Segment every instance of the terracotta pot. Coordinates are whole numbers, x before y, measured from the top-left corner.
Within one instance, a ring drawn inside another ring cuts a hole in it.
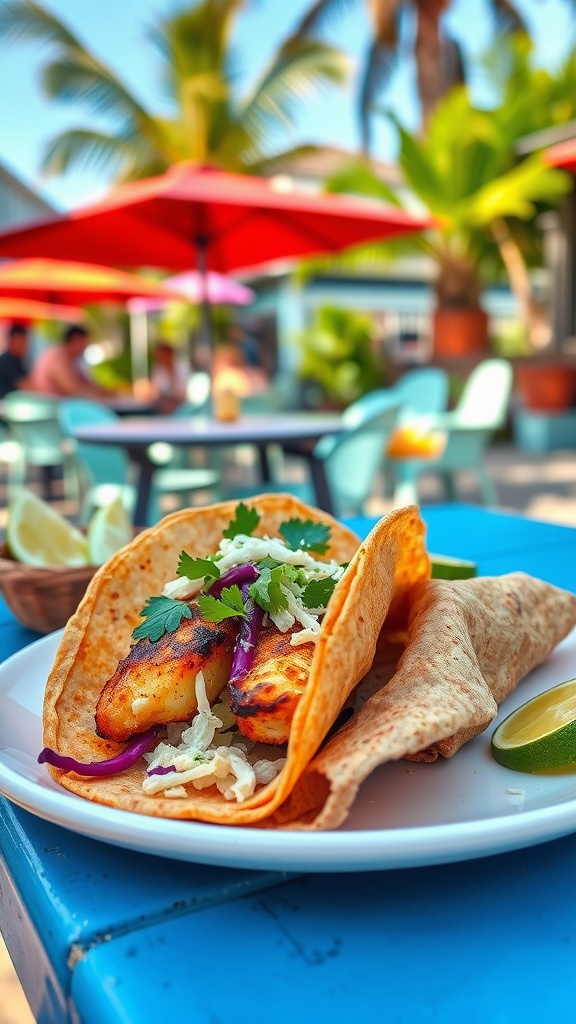
[[[456,358],[473,354],[486,355],[488,348],[488,315],[483,309],[476,308],[439,308],[435,311],[433,321],[434,355],[439,358]]]
[[[537,362],[533,364],[520,364],[516,366],[515,375],[516,390],[523,406],[531,410],[551,411],[568,409],[572,406],[576,398],[576,367],[559,364],[549,364]]]

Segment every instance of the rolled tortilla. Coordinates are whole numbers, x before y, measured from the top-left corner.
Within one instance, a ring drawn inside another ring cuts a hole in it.
[[[313,760],[299,780],[286,804],[277,813],[274,824],[292,828],[333,829],[344,821],[362,782],[379,764],[403,758],[427,761],[452,756],[463,744],[490,725],[500,705],[525,675],[544,660],[576,624],[576,595],[519,572],[495,578],[488,577],[459,581],[430,580],[415,585],[411,593],[407,643],[395,670],[386,682],[386,646],[381,647],[366,685],[378,688],[352,719],[345,725]]]

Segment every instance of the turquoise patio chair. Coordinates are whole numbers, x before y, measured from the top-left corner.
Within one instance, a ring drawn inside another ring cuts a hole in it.
[[[66,498],[77,498],[78,490],[76,464],[70,446],[66,442],[59,421],[60,398],[29,391],[15,391],[6,395],[3,401],[3,417],[7,424],[9,437],[14,444],[8,461],[8,485],[10,490],[26,483],[32,468],[39,469],[44,495],[47,499],[51,496],[54,471],[58,469],[63,473],[64,491]]]
[[[356,409],[359,415],[361,409],[366,415],[372,410],[378,410],[381,399],[387,395],[400,404],[397,425],[410,423],[425,426],[429,417],[446,410],[448,401],[448,375],[440,368],[424,367],[408,371],[390,388],[371,391],[355,401],[349,410]]]
[[[447,373],[440,368],[426,367],[407,371],[391,388],[375,389],[356,400],[349,409],[352,416],[368,415],[373,411],[378,411],[382,398],[390,398],[400,405],[396,426],[411,424],[425,429],[430,419],[435,417],[438,413],[446,411],[448,402],[449,381]]]
[[[455,410],[427,417],[427,425],[432,429],[442,431],[446,438],[444,450],[438,457],[430,459],[408,458],[390,458],[389,463],[395,479],[394,504],[398,506],[418,501],[418,479],[426,473],[441,476],[448,500],[454,500],[456,493],[456,477],[460,471],[470,471],[476,474],[481,497],[485,504],[494,505],[498,503],[497,491],[485,465],[485,454],[497,430],[504,426],[512,387],[512,368],[505,359],[488,359],[479,364],[469,376]]]
[[[412,424],[425,426],[429,418],[446,411],[448,403],[449,382],[447,373],[443,369],[432,367],[423,367],[407,371],[392,387],[392,391],[401,403],[401,408],[398,420],[399,425]]]
[[[345,410],[342,417],[344,428],[339,435],[323,437],[314,448],[314,457],[323,459],[335,508],[336,514],[364,514],[366,502],[372,493],[379,471],[385,472],[387,444],[398,422],[401,406],[394,394],[384,393],[379,396],[374,395],[369,407],[360,399]]]
[[[110,502],[117,495],[121,496],[128,510],[132,510],[135,500],[135,489],[129,479],[129,458],[122,447],[84,443],[73,438],[73,430],[80,426],[97,423],[115,422],[119,418],[115,412],[101,403],[87,399],[69,399],[61,401],[59,413],[60,423],[63,431],[72,441],[83,477],[81,518],[86,522],[95,509]],[[166,493],[184,495],[186,502],[192,492],[200,490],[210,490],[218,484],[218,474],[211,469],[201,469],[174,467],[166,463],[154,473],[153,492],[148,518],[152,523],[160,517],[158,504],[160,496]]]

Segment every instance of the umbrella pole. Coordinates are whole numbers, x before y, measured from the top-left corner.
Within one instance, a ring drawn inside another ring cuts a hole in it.
[[[207,241],[204,237],[196,238],[197,268],[201,284],[200,319],[198,338],[202,351],[201,356],[203,369],[205,362],[205,367],[212,383],[213,359],[213,336],[210,305],[208,294]]]
[[[137,395],[144,392],[148,388],[149,382],[148,334],[147,313],[143,311],[137,313],[129,312],[129,326],[133,391]]]

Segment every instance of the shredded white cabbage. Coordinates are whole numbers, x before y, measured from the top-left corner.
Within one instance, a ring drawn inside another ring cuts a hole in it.
[[[344,570],[336,561],[322,562],[312,557],[309,553],[302,550],[292,551],[281,539],[266,537],[261,538],[244,535],[238,535],[232,539],[224,538],[219,544],[219,554],[216,561],[221,574],[238,565],[251,562],[256,563],[266,558],[272,558],[279,562],[303,568],[307,577],[321,579],[329,576],[339,580]]]
[[[181,576],[166,583],[163,590],[162,595],[168,597],[180,600],[188,600],[200,593],[204,585],[204,578],[196,579],[193,580],[185,576]]]
[[[253,767],[248,760],[247,747],[244,743],[233,743],[234,733],[219,730],[230,728],[231,713],[226,705],[220,704],[211,709],[207,698],[203,674],[199,672],[196,678],[196,693],[198,712],[190,726],[173,733],[176,743],[161,741],[153,751],[144,756],[149,763],[149,772],[158,767],[175,769],[164,774],[147,774],[142,784],[146,795],[162,794],[177,797],[188,794],[184,788],[188,784],[199,790],[215,785],[227,800],[243,801],[253,793],[257,785],[272,781],[285,765],[284,758],[275,761],[259,760]],[[221,714],[221,718],[213,712],[217,709]]]

